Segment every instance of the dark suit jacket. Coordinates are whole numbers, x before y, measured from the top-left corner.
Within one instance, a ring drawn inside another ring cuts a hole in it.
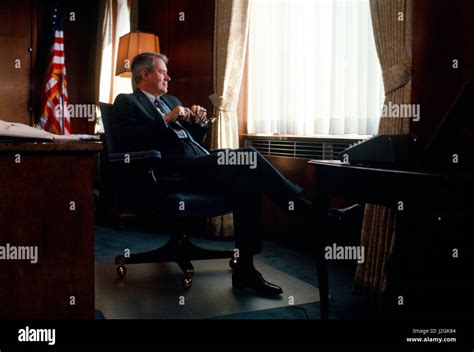
[[[116,97],[112,110],[111,123],[111,129],[114,145],[114,152],[119,152],[153,150],[159,150],[164,158],[175,159],[185,158],[185,155],[182,143],[172,129],[167,127],[156,108],[144,94],[137,88],[133,94],[121,94]],[[207,131],[207,126],[202,126],[190,122],[179,120],[180,124],[190,133],[197,142],[201,143],[204,141]],[[176,97],[169,95],[165,95],[161,97],[171,110],[177,106],[182,104]]]

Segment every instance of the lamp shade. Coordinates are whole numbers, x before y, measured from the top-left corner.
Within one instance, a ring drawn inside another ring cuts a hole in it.
[[[136,55],[146,52],[153,52],[160,53],[159,37],[151,33],[135,32],[131,32],[119,38],[119,45],[117,57],[116,76],[125,77],[132,77],[131,66],[132,61]]]

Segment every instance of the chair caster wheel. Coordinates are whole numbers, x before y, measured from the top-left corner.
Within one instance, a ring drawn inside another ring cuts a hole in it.
[[[192,279],[189,277],[184,277],[182,281],[182,285],[184,289],[189,289],[192,285]]]
[[[231,269],[235,269],[238,263],[237,259],[236,258],[232,258],[231,260],[230,258],[229,265]]]
[[[119,277],[120,278],[126,277],[125,276],[127,271],[125,266],[123,265],[119,265],[116,270]]]

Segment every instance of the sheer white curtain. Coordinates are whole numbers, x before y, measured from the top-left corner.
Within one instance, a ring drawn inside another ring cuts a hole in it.
[[[128,0],[106,0],[105,13],[103,27],[103,41],[100,80],[99,97],[99,101],[104,102],[112,103],[117,95],[121,93],[132,93],[132,84],[130,78],[124,78],[115,76],[116,59],[117,55],[119,40],[120,37],[130,32],[130,9]]]
[[[368,0],[250,0],[248,88],[248,133],[270,133],[303,135],[326,134],[336,135],[351,134],[365,135],[376,134],[384,95],[382,75],[375,47]]]

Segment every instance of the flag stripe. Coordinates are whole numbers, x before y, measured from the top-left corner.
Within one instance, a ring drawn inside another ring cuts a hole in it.
[[[65,60],[64,41],[64,33],[61,28],[62,24],[57,16],[53,16],[53,30],[54,36],[50,52],[50,57],[44,89],[44,96],[43,113],[40,120],[42,127],[47,131],[58,134],[71,134],[71,129],[69,108],[69,102],[67,94],[67,84]],[[55,8],[53,13],[59,14],[59,10]]]

